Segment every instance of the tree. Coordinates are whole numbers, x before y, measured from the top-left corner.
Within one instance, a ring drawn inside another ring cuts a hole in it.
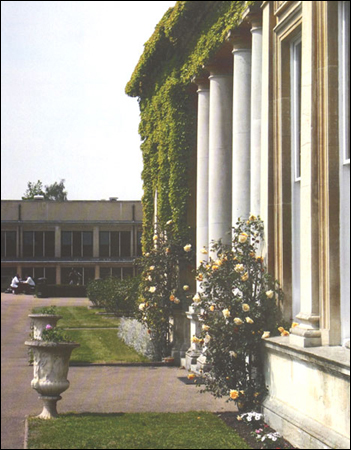
[[[67,192],[64,190],[65,188],[64,184],[65,180],[61,179],[59,183],[56,182],[50,185],[43,186],[43,184],[39,179],[36,183],[32,182],[28,182],[26,191],[22,197],[22,200],[26,200],[33,199],[35,196],[39,195],[43,196],[45,200],[63,201],[67,201]]]

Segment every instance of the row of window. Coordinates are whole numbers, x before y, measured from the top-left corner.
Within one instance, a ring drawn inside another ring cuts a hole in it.
[[[48,284],[56,284],[56,267],[29,267],[27,268],[23,268],[22,273],[22,277],[25,278],[30,275],[36,283],[37,283],[40,278],[46,278]],[[112,276],[121,279],[129,278],[134,276],[134,271],[132,267],[100,267],[100,278],[104,279]],[[78,276],[78,280],[79,284],[86,285],[90,281],[95,279],[95,267],[79,267],[74,269]],[[69,284],[71,280],[72,267],[61,267],[61,284]],[[2,268],[2,277],[12,278],[15,274],[15,270],[12,268]]]
[[[23,257],[55,257],[55,231],[23,231]],[[93,257],[93,231],[61,231],[61,257]],[[131,257],[131,231],[100,231],[99,236],[99,257]],[[1,231],[1,257],[16,257],[16,231]],[[137,255],[141,255],[141,233],[138,233]]]

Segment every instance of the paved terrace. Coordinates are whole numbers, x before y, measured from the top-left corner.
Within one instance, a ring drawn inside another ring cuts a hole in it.
[[[233,410],[233,404],[216,399],[209,394],[201,394],[196,386],[187,384],[185,370],[174,367],[136,366],[111,365],[70,367],[68,378],[71,384],[69,389],[62,394],[62,400],[58,402],[58,413],[72,412],[123,413],[132,412],[183,412],[192,410],[220,412]],[[28,365],[27,349],[23,342],[29,338],[30,322],[28,315],[33,307],[54,305],[61,306],[90,306],[90,301],[85,298],[67,298],[39,299],[32,296],[7,294],[1,293],[1,421],[2,425],[1,449],[23,449],[24,435],[24,420],[26,415],[38,415],[42,409],[42,403],[36,391],[31,388],[30,383],[33,376],[33,368]]]

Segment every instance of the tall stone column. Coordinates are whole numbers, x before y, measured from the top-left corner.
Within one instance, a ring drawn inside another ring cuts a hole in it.
[[[197,202],[196,217],[197,221],[196,228],[196,265],[199,266],[202,260],[206,260],[207,256],[200,251],[209,245],[208,224],[209,215],[208,210],[209,182],[209,120],[210,104],[209,81],[208,76],[201,78],[196,78],[191,80],[198,85],[198,111],[197,134]],[[190,321],[190,338],[200,333],[200,327],[198,317],[198,311],[191,305],[186,313],[187,317]],[[185,366],[189,371],[196,364],[197,360],[201,353],[199,346],[191,341],[190,347],[186,353],[186,361]],[[197,282],[197,292],[200,292],[200,282]]]
[[[255,215],[260,215],[260,192],[261,186],[260,182],[261,176],[261,112],[262,86],[262,22],[261,15],[252,17],[251,23],[252,25],[251,32],[252,36],[251,89],[251,128],[250,143],[251,147],[250,156],[250,212]]]
[[[250,212],[250,134],[251,112],[251,42],[250,38],[245,31],[238,30],[229,34],[228,39],[233,45],[234,66],[233,81],[233,166],[232,222],[234,226],[239,216],[244,218],[249,216]]]
[[[232,93],[233,85],[231,67],[219,64],[207,67],[210,72],[210,102],[209,125],[209,226],[209,241],[222,239],[222,243],[230,244],[231,240],[232,193]]]
[[[208,247],[209,241],[208,237],[209,219],[208,209],[209,193],[209,122],[210,104],[209,81],[208,77],[198,78],[192,81],[198,85],[198,110],[197,133],[197,176],[196,221],[196,249],[197,247],[196,259],[197,267],[205,256],[201,253],[202,247]]]

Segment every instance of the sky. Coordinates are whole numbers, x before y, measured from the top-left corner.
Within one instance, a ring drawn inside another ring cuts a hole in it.
[[[125,93],[125,88],[144,49],[144,45],[167,9],[175,5],[176,1],[1,1],[1,199],[21,199],[27,188],[28,182],[42,181],[43,185],[49,185],[64,179],[69,200],[99,200],[117,196],[120,200],[139,200],[142,195],[142,159],[138,129],[140,117],[137,99],[128,97]]]

